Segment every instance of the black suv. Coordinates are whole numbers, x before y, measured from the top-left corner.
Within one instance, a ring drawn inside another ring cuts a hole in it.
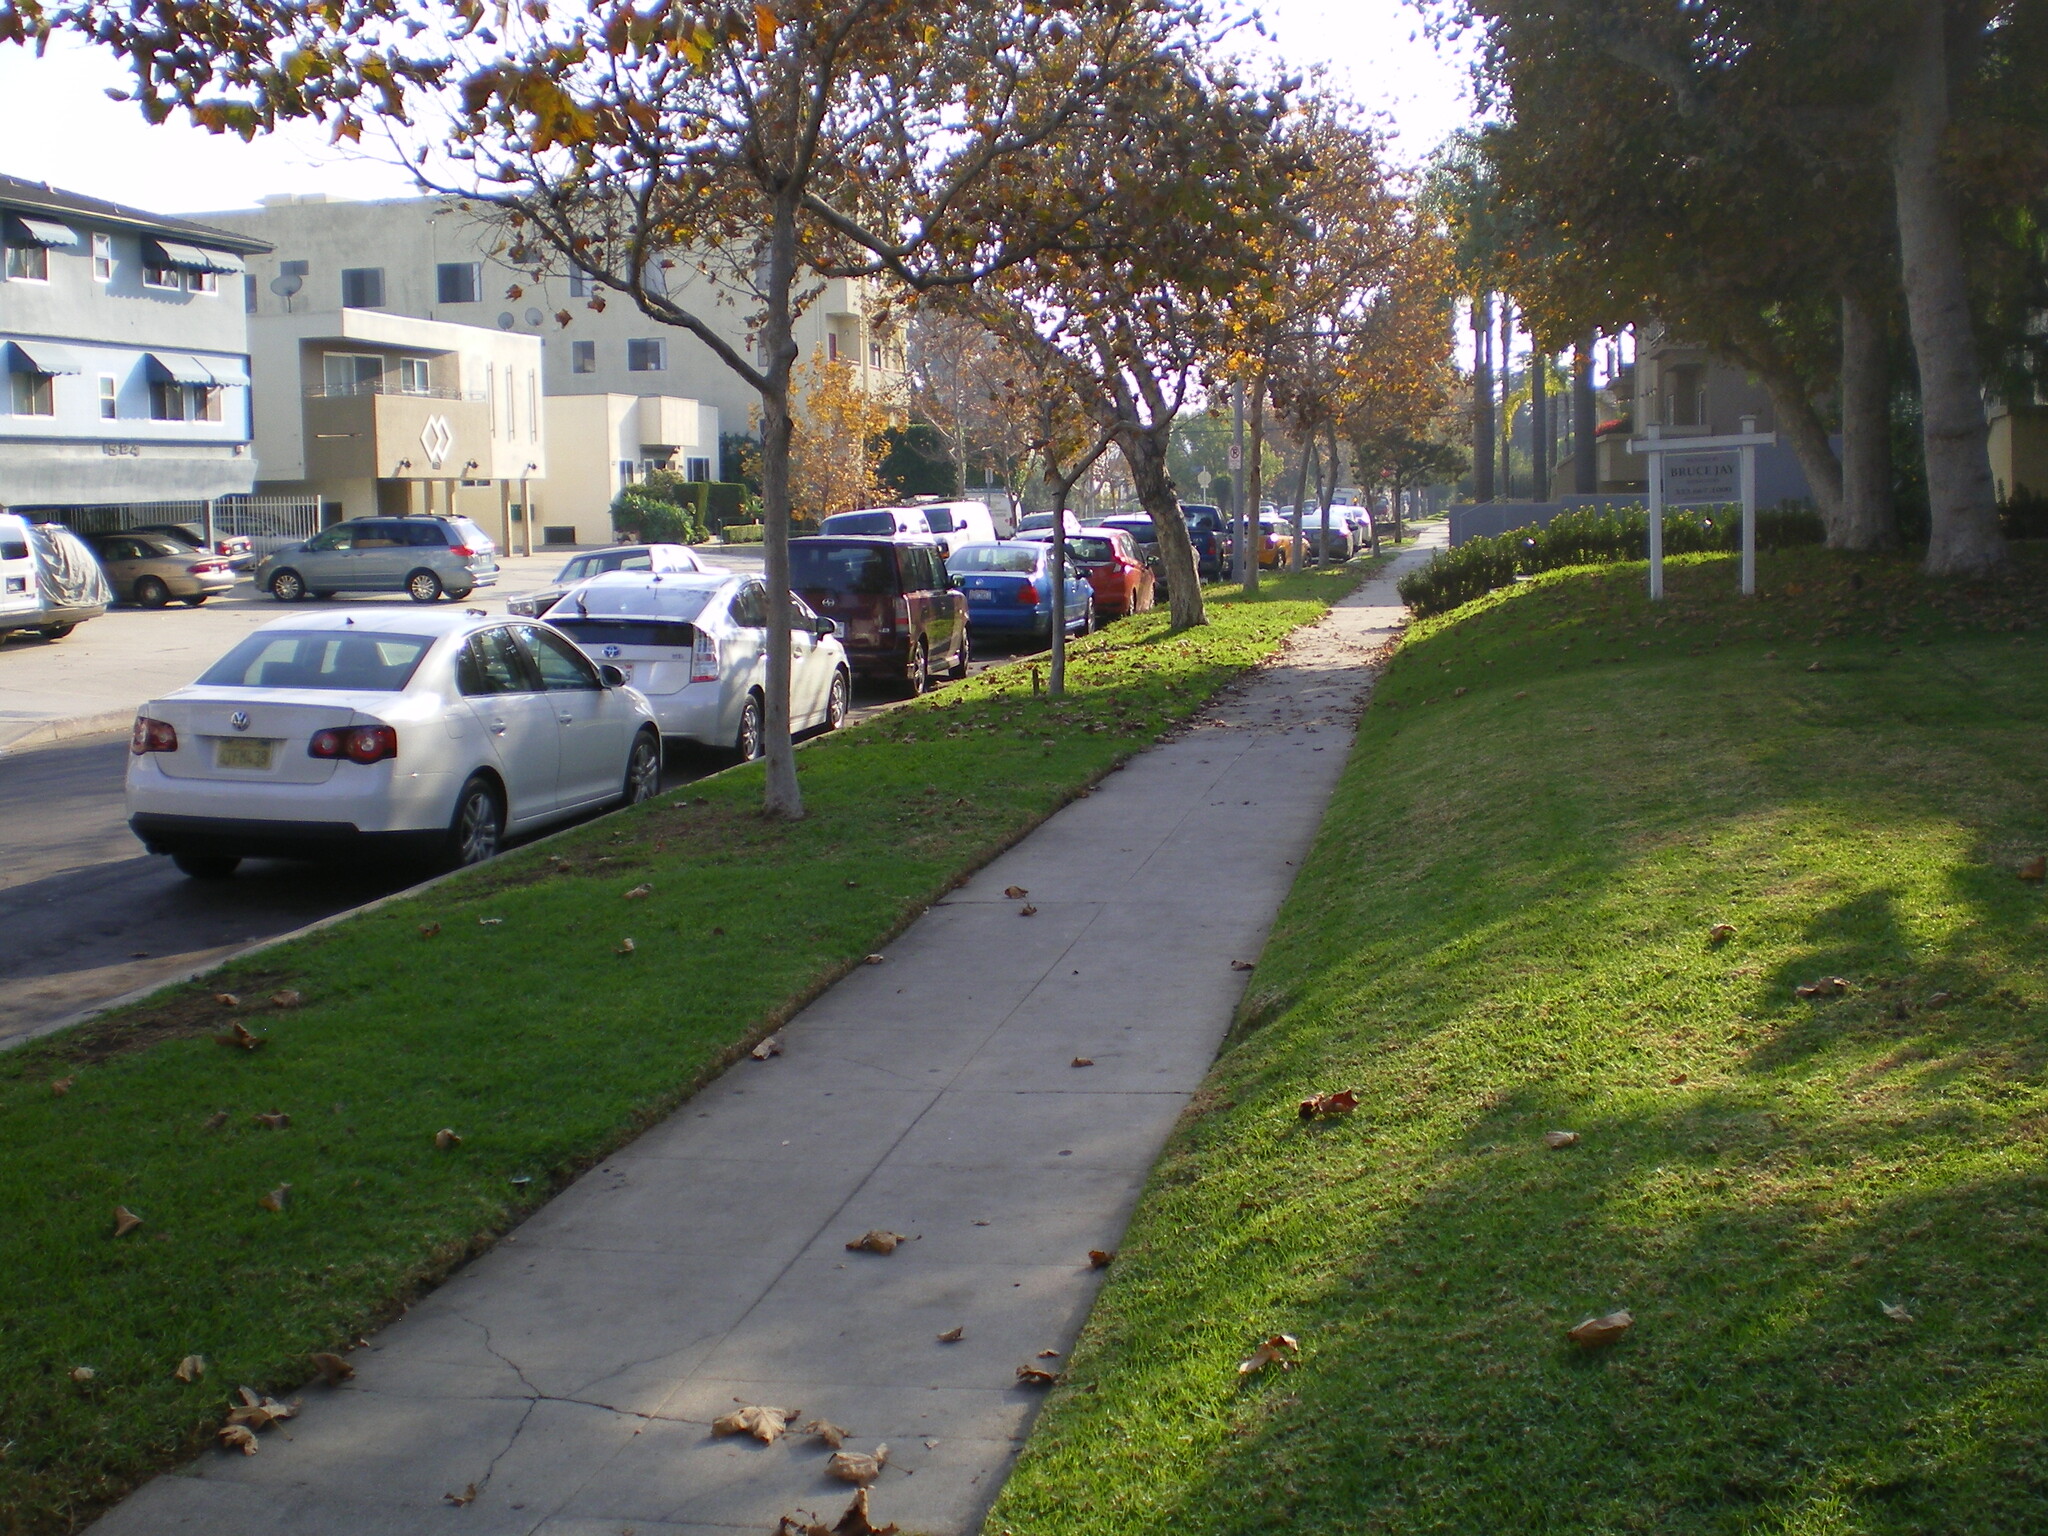
[[[1221,580],[1229,577],[1234,543],[1229,519],[1217,505],[1182,503],[1182,512],[1188,524],[1197,559],[1198,573],[1207,579]]]

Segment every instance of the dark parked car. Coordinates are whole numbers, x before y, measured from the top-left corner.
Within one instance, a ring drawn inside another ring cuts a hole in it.
[[[1100,519],[1099,527],[1119,529],[1130,535],[1141,558],[1153,574],[1155,582],[1155,596],[1164,596],[1166,592],[1166,578],[1155,526],[1147,513],[1121,513]]]
[[[970,658],[966,597],[954,588],[943,555],[929,542],[872,537],[814,536],[790,541],[790,587],[823,617],[834,620],[854,674],[894,682],[914,694],[922,692],[936,671],[957,678],[966,676]]]
[[[1220,580],[1230,575],[1233,549],[1230,521],[1217,505],[1182,503],[1182,509],[1195,549],[1198,573],[1206,579]]]

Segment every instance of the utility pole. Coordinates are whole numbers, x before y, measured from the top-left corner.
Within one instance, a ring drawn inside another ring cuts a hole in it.
[[[1495,500],[1494,454],[1495,448],[1494,411],[1492,299],[1490,294],[1482,293],[1473,298],[1471,313],[1471,327],[1474,343],[1474,365],[1472,381],[1473,426],[1473,501],[1478,504]]]

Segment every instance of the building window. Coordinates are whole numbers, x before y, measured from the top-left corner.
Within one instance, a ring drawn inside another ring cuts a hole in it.
[[[54,416],[53,375],[33,372],[15,372],[10,375],[11,383],[11,406],[14,414],[25,416]]]
[[[106,234],[94,233],[91,237],[92,265],[94,281],[109,282],[113,275],[114,263],[112,237]]]
[[[879,369],[883,366],[883,349],[881,343],[877,341],[871,341],[869,345],[869,367]]]
[[[629,371],[665,371],[665,338],[630,339],[627,344]]]
[[[572,298],[589,298],[597,291],[594,279],[587,273],[580,270],[574,270],[569,273],[568,282],[569,293]]]
[[[575,374],[593,374],[596,370],[596,346],[594,341],[586,340],[577,340],[571,342],[571,371]]]
[[[185,273],[187,291],[198,293],[214,293],[218,291],[218,274],[210,270],[193,270],[187,269]]]
[[[826,353],[828,361],[838,361],[840,354],[839,338],[836,333],[829,333],[826,337]]]
[[[495,364],[486,364],[485,371],[486,394],[489,416],[489,427],[490,433],[494,438],[499,432],[499,410],[497,380],[497,370]]]
[[[384,268],[355,268],[341,270],[342,303],[345,308],[380,308],[385,302]]]
[[[710,459],[701,457],[686,458],[685,479],[694,482],[710,481],[711,477],[710,470]]]
[[[251,273],[244,276],[244,291],[245,311],[251,314],[258,313],[260,297],[257,275]]]
[[[151,419],[159,421],[182,421],[187,419],[187,401],[186,386],[168,381],[153,381],[150,386]]]
[[[32,244],[13,244],[6,248],[6,275],[9,280],[48,281],[48,252],[43,246]]]
[[[472,303],[479,301],[481,288],[481,263],[442,263],[437,265],[437,284],[438,302],[442,304]]]
[[[179,290],[183,289],[183,273],[176,267],[159,264],[155,258],[146,258],[143,274],[144,287]]]
[[[218,387],[193,387],[191,419],[209,422],[220,422],[223,418],[222,398],[225,390]]]
[[[113,420],[119,417],[118,382],[115,377],[102,375],[98,379],[100,415],[102,419]]]
[[[538,442],[539,412],[538,401],[539,397],[537,373],[530,370],[527,379],[528,389],[527,394],[528,436],[530,442]]]
[[[329,353],[323,355],[323,379],[324,393],[330,396],[347,396],[376,393],[381,387],[384,360],[375,355]]]
[[[399,385],[400,391],[405,394],[422,395],[430,393],[431,387],[428,359],[406,357],[398,359]]]

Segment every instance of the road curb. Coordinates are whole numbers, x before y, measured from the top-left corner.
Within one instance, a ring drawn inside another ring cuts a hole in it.
[[[131,727],[135,714],[135,707],[91,715],[39,722],[28,725],[22,735],[0,741],[0,756],[41,747],[56,745],[86,737],[125,731]]]

